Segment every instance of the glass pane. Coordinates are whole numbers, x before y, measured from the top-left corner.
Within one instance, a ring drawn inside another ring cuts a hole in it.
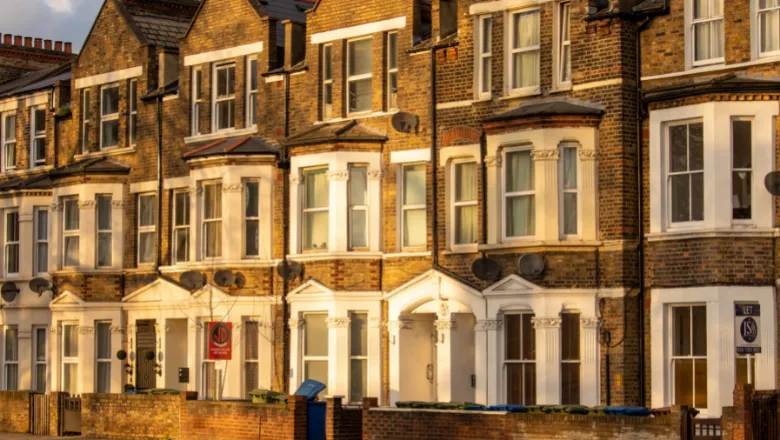
[[[86,121],[90,119],[91,106],[90,99],[90,94],[89,90],[84,90],[83,94],[82,109],[82,121]]]
[[[564,235],[576,235],[578,232],[577,203],[577,193],[564,193],[564,208],[563,219]]]
[[[689,356],[691,353],[691,311],[689,307],[672,307],[672,314],[673,340],[673,356]]]
[[[6,116],[5,120],[4,137],[6,141],[12,140],[16,140],[16,116]]]
[[[42,393],[46,393],[46,385],[47,377],[46,368],[46,364],[36,364],[35,369],[35,391]]]
[[[63,367],[63,390],[73,395],[78,394],[78,365],[74,364],[66,363]]]
[[[507,162],[507,183],[506,181],[507,192],[512,192],[529,191],[534,189],[534,169],[530,150],[519,151],[511,152],[506,155]]]
[[[364,360],[353,359],[350,363],[350,403],[358,403],[362,402],[362,398],[367,395],[367,360],[363,359]]]
[[[96,198],[97,206],[98,226],[98,230],[111,230],[112,228],[111,221],[112,215],[112,200],[111,196],[99,195]]]
[[[732,146],[733,168],[738,169],[748,169],[752,168],[752,121],[736,120],[732,122]]]
[[[462,163],[455,166],[455,201],[458,202],[473,201],[477,200],[477,168],[476,163]]]
[[[119,87],[112,87],[103,89],[102,100],[102,115],[106,115],[117,114],[119,111]]]
[[[580,365],[577,363],[563,363],[561,370],[561,403],[564,405],[580,405]]]
[[[5,336],[5,360],[14,362],[18,360],[18,329],[14,327],[10,327],[6,329]]]
[[[103,267],[112,265],[112,233],[102,233],[102,232],[98,234],[98,266]]]
[[[571,80],[571,58],[570,45],[564,45],[561,50],[561,81],[566,82]]]
[[[695,24],[694,27],[695,49],[695,60],[697,61],[706,60],[711,58],[710,33],[710,22]]]
[[[18,212],[13,212],[6,215],[6,241],[9,242],[19,241],[19,233]]]
[[[79,226],[79,209],[77,200],[67,200],[64,202],[65,216],[65,230],[78,230]]]
[[[423,164],[416,164],[418,165],[404,166],[403,169],[403,204],[408,206],[411,205],[425,205],[426,201],[426,166]]]
[[[513,56],[514,69],[513,88],[518,88],[531,87],[539,85],[539,51],[529,51],[531,52],[518,53]]]
[[[505,336],[506,340],[505,355],[505,360],[521,360],[521,337],[522,339],[521,329],[522,315],[505,315]]]
[[[221,68],[217,70],[217,92],[218,96],[227,96],[227,89],[228,73],[226,68]]]
[[[328,356],[328,339],[327,315],[323,314],[312,314],[305,316],[305,329],[304,356]]]
[[[491,91],[492,65],[492,58],[488,57],[482,59],[482,81],[481,92],[486,93]]]
[[[478,210],[476,205],[472,206],[463,206],[455,208],[455,228],[456,233],[455,240],[455,244],[461,245],[466,244],[475,244],[478,240]]]
[[[688,146],[688,125],[677,125],[669,128],[670,150],[670,172],[677,172],[686,171],[688,168],[688,154],[687,150]]]
[[[561,327],[561,360],[580,360],[580,315],[575,313],[562,313],[561,316],[562,320]]]
[[[139,196],[139,226],[145,227],[146,226],[154,226],[156,223],[156,198],[152,195],[146,196]]]
[[[250,217],[259,217],[259,182],[245,182],[245,216],[249,218]]]
[[[18,364],[8,364],[5,369],[6,377],[6,391],[18,391]]]
[[[733,219],[752,219],[752,212],[751,208],[752,202],[751,196],[752,192],[752,174],[748,171],[734,171],[732,174],[732,199]]]
[[[536,373],[535,364],[531,363],[524,364],[523,373],[523,398],[524,396],[523,405],[536,405]]]
[[[76,325],[67,325],[63,327],[63,357],[78,357],[78,329]]]
[[[527,196],[511,197],[507,199],[507,218],[506,235],[509,237],[534,236],[535,232],[535,197],[532,195]]]
[[[492,17],[487,17],[482,20],[482,25],[481,29],[482,33],[481,35],[482,51],[483,54],[492,52]]]
[[[506,372],[507,386],[506,390],[507,400],[507,404],[519,405],[523,404],[523,364],[506,364]]]
[[[349,42],[349,70],[348,75],[351,76],[367,74],[371,74],[372,70],[372,39],[364,39],[361,40]]]
[[[332,84],[325,84],[323,92],[324,98],[323,118],[327,120],[332,117],[332,104],[333,100],[332,91],[333,91]]]
[[[175,257],[177,262],[183,262],[189,260],[189,244],[188,240],[189,236],[189,229],[180,229],[175,231],[175,245],[176,253]]]
[[[695,392],[694,399],[694,407],[702,409],[707,407],[707,363],[707,359],[698,359],[694,361],[695,368],[694,371],[694,388]]]
[[[780,11],[775,10],[771,11],[763,12],[759,14],[761,33],[760,37],[761,41],[761,52],[772,52],[780,50]]]
[[[416,210],[405,210],[403,213],[404,228],[403,229],[403,247],[425,247],[427,243],[426,209],[418,209]]]
[[[367,169],[364,167],[353,167],[350,171],[350,178],[349,183],[350,187],[349,191],[350,203],[351,206],[362,206],[367,204]]]
[[[40,362],[46,362],[46,352],[47,328],[36,328],[35,333],[36,342],[35,351],[35,361]]]
[[[111,376],[110,369],[111,371],[111,366],[110,362],[99,362],[97,365],[97,393],[111,393]]]
[[[251,399],[249,392],[259,388],[259,366],[257,362],[245,362],[245,380],[246,396],[244,397]]]
[[[189,221],[190,211],[190,198],[189,194],[184,192],[180,192],[175,194],[175,226],[189,226],[190,220]]]
[[[131,81],[130,86],[130,93],[129,104],[131,112],[133,112],[137,111],[137,101],[136,103],[137,95],[137,81]]]
[[[710,23],[711,29],[712,49],[711,58],[722,58],[724,55],[724,22],[722,19]]]
[[[703,123],[695,123],[689,125],[689,156],[690,154],[689,167],[690,170],[703,170],[704,165],[703,156]]]
[[[351,350],[350,352],[352,356],[368,356],[367,347],[367,330],[368,322],[367,314],[363,313],[358,314],[356,313],[351,315],[350,338]]]
[[[253,58],[250,62],[250,90],[258,90],[258,60]]]
[[[304,379],[312,379],[317,381],[326,385],[328,384],[328,365],[327,361],[306,361],[304,364]],[[321,392],[319,396],[324,396],[328,394],[326,389]]]
[[[116,119],[112,121],[106,121],[102,122],[102,147],[109,147],[118,145],[118,139],[119,123]]]
[[[351,246],[353,248],[362,248],[367,247],[367,211],[363,209],[350,210]]]
[[[704,174],[700,172],[691,175],[691,221],[704,221]]]
[[[513,48],[520,48],[539,45],[539,11],[529,11],[531,12],[518,13],[514,15],[514,25],[515,31]]]
[[[696,306],[691,308],[692,310],[693,326],[693,356],[706,356],[707,352],[707,327],[706,306]]]
[[[155,258],[154,259],[155,245],[155,232],[148,232],[146,233],[140,233],[139,236],[139,251],[138,251],[140,263],[153,263]]]
[[[97,324],[97,359],[111,359],[112,355],[111,350],[111,340],[110,323],[104,322]]]
[[[329,205],[329,183],[327,179],[327,169],[320,169],[316,170],[311,170],[304,172],[305,188],[305,208],[327,208]]]
[[[217,118],[217,129],[220,130],[228,129],[234,127],[234,108],[233,108],[235,101],[231,99],[232,100],[227,100],[218,102],[216,106]]]
[[[349,113],[360,112],[367,112],[372,110],[372,78],[349,81]]]
[[[48,272],[48,243],[36,243],[36,252],[37,266],[36,270],[38,274],[42,274]]]
[[[221,256],[222,234],[221,236],[222,228],[222,221],[212,221],[204,224],[205,242],[205,249],[206,257],[212,258]]]
[[[245,324],[245,344],[246,350],[245,359],[250,360],[255,360],[259,359],[259,327],[257,321],[247,321]]]
[[[309,212],[304,214],[303,244],[304,250],[328,250],[329,218],[329,213],[326,211],[320,211],[318,212]]]
[[[34,128],[37,133],[44,132],[45,134],[46,126],[46,109],[36,109],[34,115]]]
[[[7,251],[7,273],[19,273],[19,244],[10,244],[6,245]]]
[[[388,35],[388,66],[391,70],[397,68],[397,42],[398,34],[394,33]]]
[[[566,147],[562,149],[562,171],[563,189],[577,189],[577,149],[572,147]]]
[[[204,190],[204,219],[220,219],[222,216],[222,184],[210,184],[203,186]]]
[[[247,220],[246,223],[246,256],[255,256],[259,255],[259,221],[255,220]]]
[[[563,3],[561,6],[561,19],[560,17],[561,25],[561,41],[569,41],[570,29],[570,3]]]
[[[328,80],[332,79],[332,46],[328,45],[329,46],[324,46],[323,51],[323,79]]]
[[[533,325],[533,319],[534,315],[530,314],[522,314],[522,360],[535,360],[535,329]]]
[[[70,236],[64,238],[64,266],[79,266],[79,237]]]
[[[672,218],[672,222],[687,222],[691,220],[690,211],[690,177],[687,175],[673,175],[671,179]]]

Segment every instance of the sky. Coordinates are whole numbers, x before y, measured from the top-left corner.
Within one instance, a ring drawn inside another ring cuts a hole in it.
[[[79,51],[104,0],[0,0],[0,5],[4,5],[0,14],[0,33],[27,36],[58,41],[72,42],[74,52]]]

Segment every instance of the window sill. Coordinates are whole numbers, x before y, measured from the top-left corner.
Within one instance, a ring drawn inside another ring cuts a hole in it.
[[[710,66],[715,65],[725,64],[725,58],[715,58],[717,59],[712,59],[700,61],[696,62],[695,60],[692,64],[692,69],[693,69]]]
[[[130,147],[119,148],[115,147],[107,148],[97,152],[84,153],[74,156],[74,160],[78,161],[79,160],[90,158],[99,158],[127,154],[136,152],[135,145]]]
[[[184,138],[185,144],[197,143],[207,141],[239,136],[256,134],[258,130],[257,126],[247,127],[249,128],[223,130],[208,134],[200,134]]]
[[[222,260],[191,262],[180,262],[173,265],[159,267],[160,271],[170,273],[200,269],[210,269],[216,266],[225,266],[246,268],[253,267],[274,267],[282,260],[272,259],[245,259],[243,260]]]
[[[767,238],[780,237],[780,228],[754,228],[705,228],[685,230],[679,230],[646,234],[645,237],[649,242],[654,242],[695,239],[710,238]]]
[[[596,240],[562,240],[554,241],[532,240],[526,241],[513,241],[502,243],[480,245],[478,249],[480,252],[485,251],[500,250],[518,248],[551,247],[587,247],[589,248],[602,246],[604,242]]]
[[[2,173],[6,176],[24,176],[37,174],[50,171],[55,168],[52,166],[38,166],[38,167],[27,169],[15,169],[17,168],[7,170]]]
[[[432,256],[432,251],[421,251],[415,252],[413,251],[405,252],[401,251],[403,252],[383,254],[382,259],[407,258],[413,258],[428,257]]]
[[[316,121],[313,125],[319,125],[336,123],[354,120],[363,119],[373,118],[393,115],[399,112],[399,110],[393,110],[389,111],[373,112],[362,113],[358,113],[350,115],[344,118],[334,118],[322,121]]]
[[[574,85],[570,82],[565,82],[567,83],[562,83],[552,88],[551,93],[555,93],[568,92],[572,91]]]
[[[297,254],[289,255],[287,256],[288,260],[299,262],[323,261],[330,260],[357,260],[378,259],[382,258],[382,252],[325,252],[323,253]]]
[[[49,272],[49,276],[71,275],[75,274],[94,275],[120,275],[124,273],[123,269],[116,268],[94,269],[83,269],[76,267],[68,267],[57,270],[53,270]]]
[[[461,255],[474,254],[479,252],[479,245],[470,245],[468,246],[453,246],[449,249],[442,252],[442,255]]]
[[[529,88],[515,90],[510,92],[506,95],[498,98],[500,102],[503,101],[521,98],[541,95],[541,88],[537,86]]]

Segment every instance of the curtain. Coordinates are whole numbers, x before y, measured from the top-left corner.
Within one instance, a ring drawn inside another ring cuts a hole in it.
[[[325,208],[329,206],[329,183],[327,179],[327,169],[321,169],[305,172],[305,208]]]
[[[366,168],[362,167],[356,167],[351,169],[349,182],[350,188],[350,206],[362,206],[366,205],[367,183]]]
[[[328,211],[317,211],[313,212],[308,212],[304,213],[304,249],[308,250],[315,249],[320,249],[324,250],[328,248],[329,222],[329,215]]]
[[[426,170],[425,165],[419,165],[407,166],[403,168],[403,182],[404,186],[403,191],[403,205],[424,205],[426,202]]]
[[[563,155],[563,189],[577,189],[577,149],[572,147],[565,147],[562,149]]]
[[[79,237],[69,236],[64,238],[64,252],[65,266],[79,266]]]
[[[156,199],[155,196],[143,196],[139,198],[140,207],[139,212],[139,226],[154,226],[156,223],[155,213],[156,209],[155,203]]]
[[[366,217],[368,212],[364,209],[352,209],[350,212],[351,238],[351,246],[354,248],[367,247],[367,229],[366,227],[367,221]]]
[[[349,43],[349,76],[368,74],[372,74],[372,47],[373,39],[372,38],[355,41]]]
[[[534,189],[534,174],[533,163],[530,150],[518,151],[507,154],[508,167],[506,188],[508,193],[524,191],[530,191]]]
[[[478,216],[477,205],[472,205],[470,206],[462,206],[456,207],[456,244],[473,244],[477,243]]]
[[[305,315],[305,331],[304,356],[328,356],[329,337],[327,323],[327,315],[322,314]]]
[[[37,259],[37,273],[42,274],[48,272],[48,255],[49,257],[48,248],[48,243],[36,243]]]
[[[98,362],[97,367],[98,372],[97,385],[97,393],[110,393],[111,387],[111,378],[110,369],[111,365],[110,362]]]
[[[65,363],[64,365],[63,378],[63,386],[64,390],[72,395],[78,394],[78,364]]]
[[[98,341],[97,358],[100,359],[111,359],[112,355],[111,350],[111,341],[110,324],[106,323],[98,323],[97,327],[97,337]]]
[[[213,222],[209,222],[205,224],[206,242],[206,257],[217,257],[221,256],[221,247],[222,241],[221,239],[222,221],[215,221]]]
[[[222,185],[220,184],[204,185],[204,197],[205,209],[204,215],[205,219],[217,219],[222,217]]]
[[[78,202],[75,200],[70,200],[65,202],[65,230],[79,230],[79,211]]]
[[[771,52],[780,50],[780,28],[779,24],[780,16],[780,11],[776,10],[760,13],[761,31],[761,52]],[[776,6],[777,1],[766,0],[767,2],[772,4],[765,7],[772,7]]]
[[[403,242],[403,246],[408,247],[424,247],[427,243],[427,237],[426,233],[427,229],[426,220],[426,210],[424,209],[405,210],[403,214],[404,215]]]
[[[112,263],[112,235],[110,232],[106,233],[100,232],[102,233],[98,233],[98,266],[110,266]]]
[[[532,194],[525,196],[508,197],[508,210],[507,229],[506,234],[510,237],[514,237],[531,236],[535,234],[535,198]]]
[[[67,325],[62,329],[64,330],[63,341],[64,346],[63,353],[63,357],[74,357],[78,356],[78,337],[77,326],[73,325]]]
[[[146,232],[140,233],[139,240],[139,261],[142,263],[149,263],[154,261],[155,237],[155,232]]]

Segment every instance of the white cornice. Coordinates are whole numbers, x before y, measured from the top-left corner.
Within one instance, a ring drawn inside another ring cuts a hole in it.
[[[130,68],[118,71],[110,72],[77,79],[75,81],[75,88],[80,89],[107,84],[132,78],[140,77],[143,73],[143,66],[138,66],[136,67]]]
[[[255,43],[224,49],[187,56],[184,59],[184,66],[192,66],[224,60],[237,58],[249,55],[261,53],[264,49],[264,43],[261,41]]]
[[[359,37],[394,30],[401,29],[406,26],[406,16],[355,26],[339,29],[313,34],[311,37],[311,44],[321,44],[334,41]]]

